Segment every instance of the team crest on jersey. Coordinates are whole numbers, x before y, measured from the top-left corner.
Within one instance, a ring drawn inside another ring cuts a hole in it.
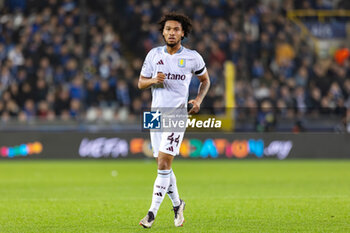
[[[182,68],[185,67],[186,61],[185,59],[179,59],[178,62],[178,66]]]

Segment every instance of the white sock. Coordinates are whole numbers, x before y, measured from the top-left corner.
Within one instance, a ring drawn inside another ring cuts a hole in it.
[[[154,186],[153,192],[152,203],[150,208],[149,211],[153,212],[155,218],[157,214],[157,212],[161,204],[168,189],[170,181],[170,178],[171,170],[158,170],[158,175],[155,181]]]
[[[171,171],[170,178],[170,182],[169,187],[167,191],[167,193],[173,204],[173,207],[179,206],[180,204],[180,200],[177,187],[176,181],[176,177],[172,169]]]

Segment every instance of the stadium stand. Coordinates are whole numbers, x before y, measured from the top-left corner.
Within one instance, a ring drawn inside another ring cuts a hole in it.
[[[254,117],[254,131],[267,131],[276,130],[276,118],[293,119],[292,129],[296,131],[304,130],[303,120],[306,115],[310,116],[334,115],[341,120],[336,130],[346,131],[347,124],[350,120],[348,112],[350,108],[350,64],[346,56],[340,63],[331,56],[320,58],[297,27],[287,17],[287,12],[294,9],[336,9],[349,7],[347,1],[289,1],[235,1],[213,0],[208,1],[174,0],[165,2],[160,0],[144,1],[130,0],[126,1],[77,1],[71,0],[23,1],[0,1],[0,115],[2,122],[8,122],[11,118],[21,122],[27,122],[36,119],[48,121],[63,121],[74,120],[92,122],[133,121],[138,119],[143,107],[149,106],[151,98],[150,92],[137,90],[137,80],[144,56],[153,47],[162,44],[162,38],[156,23],[162,13],[169,11],[181,11],[193,18],[194,32],[185,42],[185,46],[195,49],[204,56],[211,79],[212,86],[203,104],[203,108],[223,107],[224,103],[224,62],[228,60],[234,62],[236,69],[236,81],[235,90],[237,110],[237,119],[244,120],[248,114]],[[193,78],[190,88],[191,97],[197,92],[198,82]],[[273,115],[267,113],[272,109]],[[85,6],[78,5],[85,2]]]

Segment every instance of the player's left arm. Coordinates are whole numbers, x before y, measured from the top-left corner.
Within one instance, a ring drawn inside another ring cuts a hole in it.
[[[210,85],[210,80],[208,72],[206,71],[203,75],[197,76],[200,81],[200,83],[198,93],[196,98],[188,101],[188,103],[193,105],[194,106],[190,109],[189,114],[194,114],[199,112],[200,108],[200,106],[209,89]]]

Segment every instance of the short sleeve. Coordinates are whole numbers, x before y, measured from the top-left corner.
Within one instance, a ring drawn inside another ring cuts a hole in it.
[[[194,72],[195,75],[199,76],[203,75],[206,71],[206,68],[205,63],[202,57],[199,53],[195,51],[195,59]]]
[[[141,72],[140,74],[145,77],[152,77],[153,71],[152,63],[152,59],[154,54],[154,49],[152,49],[147,55],[145,59],[142,67]]]

